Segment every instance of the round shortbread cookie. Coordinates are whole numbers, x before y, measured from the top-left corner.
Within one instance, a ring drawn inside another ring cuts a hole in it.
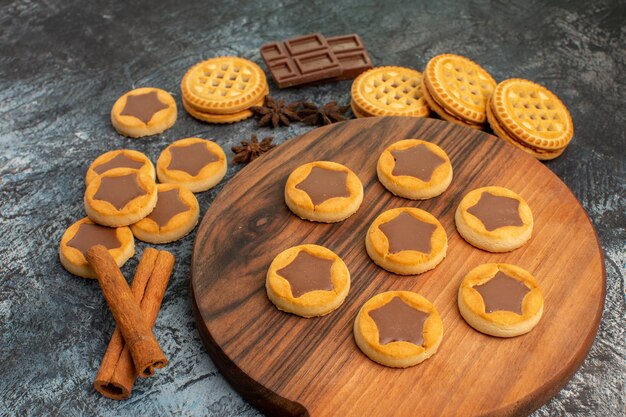
[[[172,96],[162,89],[148,87],[146,88],[139,88],[126,93],[117,100],[114,104],[111,111],[111,121],[114,127],[120,134],[135,138],[158,134],[174,125],[177,117],[177,109],[176,104]]]
[[[551,160],[561,155],[564,151],[566,147],[553,151],[549,151],[535,148],[509,135],[498,122],[493,114],[491,100],[487,107],[487,116],[489,124],[495,134],[506,142],[518,148],[540,160]]]
[[[230,114],[242,112],[261,100],[268,87],[265,75],[261,68],[255,63],[245,59],[230,56],[212,58],[201,62],[190,68],[183,78],[181,84],[182,96],[189,106],[200,112],[214,114]]]
[[[445,230],[439,221],[431,214],[421,209],[409,207],[402,207],[388,210],[380,214],[369,227],[365,240],[366,250],[371,259],[379,266],[391,272],[402,275],[416,275],[433,269],[445,258],[447,249],[447,236]]]
[[[254,114],[251,110],[247,109],[231,114],[212,114],[199,111],[194,108],[183,98],[182,100],[183,106],[187,113],[196,119],[204,122],[218,124],[226,124],[238,122],[252,117]],[[259,102],[256,103],[252,106],[261,106],[265,102],[263,97]],[[268,93],[267,89],[264,96]]]
[[[471,60],[462,56],[450,54],[442,54],[432,58],[427,64],[424,73],[424,85],[430,97],[436,103],[441,116],[445,118],[447,112],[451,117],[464,121],[469,125],[483,125],[486,121],[486,104],[496,85],[495,81],[488,72]]]
[[[155,168],[152,163],[146,155],[138,151],[126,149],[120,149],[107,152],[97,157],[88,168],[85,179],[87,186],[96,176],[115,168],[127,168],[136,169],[156,180]]]
[[[156,169],[158,179],[163,183],[173,183],[185,186],[193,192],[200,192],[208,190],[221,181],[227,170],[227,162],[225,154],[221,147],[215,142],[199,138],[186,138],[175,141],[162,151],[157,161]]]
[[[418,364],[435,354],[443,337],[443,326],[441,318],[435,307],[427,299],[416,293],[408,291],[391,291],[378,294],[366,302],[360,310],[355,320],[353,330],[356,343],[362,352],[372,360],[380,364],[391,367],[404,368]]]
[[[350,273],[343,260],[332,251],[319,245],[305,244],[286,249],[275,257],[268,270],[266,278],[266,289],[269,300],[280,310],[304,317],[312,317],[325,315],[339,307],[345,299],[350,289]]]
[[[498,263],[488,263],[476,267],[467,274],[461,283],[458,294],[458,304],[460,313],[468,324],[475,329],[486,334],[499,337],[512,337],[521,335],[529,332],[536,326],[542,316],[544,300],[538,282],[529,272],[515,265]]]
[[[447,111],[438,105],[430,95],[427,89],[424,84],[424,80],[422,80],[423,88],[422,90],[424,99],[425,99],[430,109],[432,110],[440,117],[444,120],[454,123],[461,126],[470,127],[478,130],[482,130],[484,126],[483,124],[472,124],[465,120],[462,120],[451,114]]]
[[[524,199],[516,193],[506,188],[497,186],[489,186],[472,190],[463,197],[455,213],[455,221],[458,232],[467,242],[476,247],[492,252],[507,252],[518,248],[525,244],[531,237],[533,226],[533,216],[530,208]]]
[[[175,241],[183,237],[193,230],[198,221],[199,215],[199,205],[197,200],[193,193],[184,186],[177,184],[157,184],[158,197],[156,206],[149,215],[131,226],[132,232],[137,239],[147,242],[157,244]]]
[[[147,216],[155,207],[157,200],[157,191],[156,184],[153,178],[135,169],[129,168],[115,168],[95,177],[87,186],[84,197],[84,204],[87,215],[91,220],[99,224],[112,227],[126,226],[136,222]]]
[[[305,220],[329,223],[341,221],[349,217],[357,211],[363,199],[363,185],[355,173],[345,166],[334,162],[326,161],[316,161],[299,166],[289,176],[286,183],[284,195],[286,204],[294,214]]]
[[[510,79],[499,83],[495,89],[492,97],[491,110],[500,127],[512,137],[535,148],[550,151],[561,150],[568,145],[572,138],[574,132],[573,123],[569,111],[557,96],[543,86],[524,79]]]
[[[391,192],[395,195],[414,200],[432,198],[441,194],[447,189],[452,180],[453,174],[452,167],[449,158],[443,149],[432,143],[417,139],[406,139],[394,143],[384,150],[378,160],[377,167],[378,180]]]
[[[89,264],[86,258],[87,251],[93,246],[100,244],[106,247],[118,266],[120,267],[135,254],[134,237],[129,227],[110,228],[93,223],[89,218],[84,218],[72,224],[64,233],[59,246],[59,252],[60,262],[67,271],[75,275],[85,278],[96,278],[95,272]]]
[[[377,67],[364,72],[357,77],[351,87],[352,99],[356,105],[358,113],[362,115],[383,116],[404,116],[425,117],[429,114],[429,109],[423,97],[421,83],[422,73],[408,68],[386,66],[388,67]]]

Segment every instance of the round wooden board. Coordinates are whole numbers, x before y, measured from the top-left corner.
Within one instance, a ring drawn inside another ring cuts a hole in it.
[[[503,141],[482,132],[433,119],[390,117],[360,119],[319,128],[283,144],[242,170],[222,191],[205,215],[197,234],[191,268],[191,282],[196,321],[207,350],[218,368],[241,395],[268,415],[350,416],[504,416],[528,414],[556,393],[580,366],[594,338],[601,315],[605,292],[604,262],[595,232],[586,214],[567,186],[540,162]],[[390,290],[413,290],[432,301],[443,318],[444,337],[438,352],[424,363],[407,369],[391,369],[370,361],[356,346],[352,331],[354,317],[363,303],[375,294]],[[457,310],[457,291],[462,278],[471,268],[486,262],[512,262],[530,271],[539,281],[546,301],[543,317],[533,332],[516,338],[501,339],[480,334],[466,324]],[[321,244],[336,252],[346,263],[352,275],[352,288],[342,307],[322,318],[306,319],[278,311],[265,296],[265,273],[274,256],[286,248],[304,243]],[[437,268],[418,276],[401,277],[382,270],[369,260],[364,247],[364,236],[372,220],[384,210],[403,206],[420,207],[435,215],[445,227],[449,241],[447,256]],[[454,212],[464,193],[485,185],[502,185],[520,194],[530,204],[535,220],[533,236],[525,246],[510,253],[492,254],[468,245],[455,230]],[[284,204],[283,189],[287,177],[298,165],[315,160],[332,160],[346,165],[356,173],[364,184],[364,202],[357,213],[339,224],[321,224],[304,221],[292,214]],[[393,142],[407,138],[420,138],[439,144],[449,155],[455,172],[451,187],[440,196],[426,201],[412,201],[392,196],[376,179],[376,163],[381,152]]]

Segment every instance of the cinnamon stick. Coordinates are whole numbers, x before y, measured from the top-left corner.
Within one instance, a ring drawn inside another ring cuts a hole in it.
[[[87,259],[95,271],[104,296],[115,319],[128,348],[138,375],[142,377],[149,376],[154,368],[162,368],[169,363],[152,332],[150,325],[141,312],[140,305],[136,300],[120,270],[104,245],[96,245],[88,250]]]
[[[174,265],[174,256],[166,251],[159,251],[149,248],[143,254],[131,287],[137,300],[141,299],[141,310],[150,325],[154,326],[167,285],[170,276]],[[113,399],[121,400],[129,397],[137,375],[128,349],[118,329],[116,328],[103,359],[98,373],[94,382],[94,388],[104,396]],[[143,285],[140,297],[135,291],[136,282],[138,287]]]

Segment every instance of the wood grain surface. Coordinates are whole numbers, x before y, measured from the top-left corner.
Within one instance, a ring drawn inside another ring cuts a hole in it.
[[[287,142],[242,170],[223,190],[206,213],[197,235],[191,267],[191,284],[197,325],[211,359],[238,392],[262,411],[270,415],[353,416],[417,415],[424,416],[503,416],[527,414],[545,402],[561,388],[580,365],[592,343],[600,319],[605,293],[605,275],[601,250],[588,217],[568,188],[545,166],[523,152],[486,133],[431,119],[389,117],[356,120],[320,128]],[[368,298],[387,290],[413,290],[428,298],[438,308],[444,323],[444,338],[437,354],[422,364],[403,370],[383,367],[369,360],[355,345],[351,328],[357,311]],[[499,339],[481,334],[468,326],[458,312],[456,297],[461,278],[472,268],[484,262],[507,262],[523,266],[539,280],[545,299],[544,317],[530,334],[510,339]],[[278,311],[268,300],[264,287],[266,270],[275,255],[286,248],[303,243],[321,244],[336,252],[346,263],[352,275],[352,286],[345,303],[336,311],[322,318],[306,319]],[[448,255],[436,269],[418,276],[401,277],[382,270],[369,260],[364,247],[365,232],[375,217],[385,209],[404,206],[419,207],[435,215],[445,227],[449,241]],[[468,245],[455,230],[454,212],[464,193],[485,185],[505,186],[520,194],[532,208],[535,224],[531,241],[518,250],[503,254],[491,254]],[[365,191],[363,204],[356,214],[339,224],[319,224],[300,220],[288,210],[283,199],[283,187],[288,174],[300,164],[316,160],[331,160],[347,165],[361,178]],[[392,196],[377,180],[375,167],[379,154],[392,143],[405,138],[420,138],[438,144],[449,154],[455,174],[449,190],[434,199],[416,202]]]

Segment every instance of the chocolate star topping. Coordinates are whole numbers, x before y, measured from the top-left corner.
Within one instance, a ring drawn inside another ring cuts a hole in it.
[[[508,197],[494,195],[488,192],[483,192],[477,204],[466,210],[468,212],[478,218],[483,224],[488,231],[492,231],[501,227],[508,226],[524,226],[519,214],[519,200]]]
[[[485,312],[490,313],[501,310],[510,311],[522,315],[522,302],[524,297],[530,290],[525,284],[500,271],[492,278],[483,284],[472,287],[478,291],[481,295],[485,304]]]
[[[334,261],[329,259],[320,258],[302,250],[297,255],[293,261],[285,267],[276,271],[278,275],[284,277],[290,284],[292,295],[297,298],[310,291],[320,290],[333,291],[334,287],[331,277],[331,268]]]
[[[272,144],[273,137],[266,137],[259,143],[256,135],[252,135],[250,141],[242,141],[239,146],[232,146],[231,150],[236,154],[231,162],[238,164],[249,163],[276,146],[277,145]]]
[[[436,168],[445,163],[445,159],[429,150],[426,145],[420,144],[416,146],[402,150],[392,150],[391,153],[395,160],[395,164],[392,173],[395,176],[405,175],[414,177],[426,182],[430,181],[432,175]]]
[[[160,228],[166,226],[173,217],[178,214],[190,210],[190,208],[181,200],[178,188],[165,191],[159,191],[158,194],[157,204],[151,213],[147,217],[155,221]]]
[[[146,124],[150,121],[154,114],[161,110],[168,108],[169,106],[160,101],[156,91],[152,91],[148,93],[136,95],[128,95],[124,109],[120,113],[121,115],[132,116],[137,118]]]
[[[265,101],[263,106],[253,106],[249,109],[256,115],[260,117],[258,124],[259,127],[269,126],[270,125],[274,128],[278,127],[281,124],[285,126],[289,126],[291,121],[298,121],[301,119],[295,111],[300,104],[300,102],[296,102],[286,105],[284,100],[275,101],[270,95],[265,97]]]
[[[319,108],[314,103],[308,102],[302,103],[302,109],[297,112],[298,115],[304,123],[311,125],[320,125],[318,126],[326,125],[346,120],[344,114],[350,107],[349,105],[343,106],[339,106],[336,101],[332,101],[325,104],[323,107]]]
[[[208,164],[219,160],[219,158],[209,150],[204,142],[197,142],[190,145],[174,146],[170,148],[171,160],[167,169],[172,170],[179,170],[187,173],[192,176],[196,176]]]
[[[375,323],[379,333],[379,343],[382,345],[397,341],[405,341],[420,346],[424,343],[423,336],[423,329],[424,323],[430,315],[418,310],[407,304],[399,297],[394,297],[386,304],[376,309],[369,311],[368,313]]]
[[[388,222],[379,225],[379,229],[384,233],[388,240],[389,244],[389,253],[392,254],[407,250],[412,250],[424,253],[429,254],[431,250],[431,239],[433,234],[436,229],[436,225],[422,221],[403,211],[396,217]]]
[[[67,245],[78,249],[85,257],[87,252],[91,247],[99,244],[103,245],[108,249],[112,249],[120,247],[121,243],[117,237],[115,228],[111,228],[89,223],[81,223],[76,234],[72,239],[68,241]]]
[[[136,198],[148,194],[139,184],[136,174],[127,174],[129,175],[110,177],[103,177],[101,181],[100,186],[92,199],[107,201],[119,210],[121,210],[131,201]]]
[[[294,187],[305,191],[309,196],[314,205],[318,205],[329,199],[337,197],[349,197],[350,193],[347,187],[347,172],[343,171],[338,171],[314,166],[308,176],[301,182]]]
[[[95,167],[94,170],[97,174],[101,174],[107,171],[115,168],[124,167],[135,169],[141,168],[144,164],[144,163],[130,158],[124,154],[120,153],[110,160],[102,164]]]

